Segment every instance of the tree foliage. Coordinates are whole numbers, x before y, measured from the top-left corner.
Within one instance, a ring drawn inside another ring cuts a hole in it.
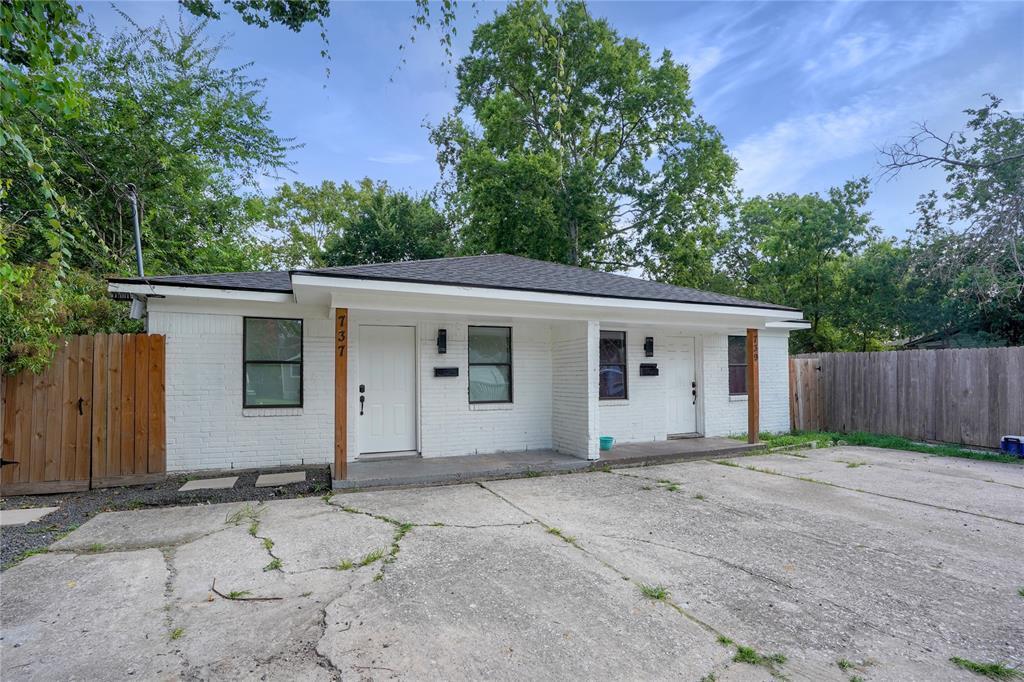
[[[262,220],[273,240],[276,262],[283,267],[320,267],[433,258],[451,255],[454,249],[453,236],[449,225],[427,196],[417,197],[392,189],[384,182],[375,183],[367,177],[356,185],[346,182],[339,185],[329,180],[313,187],[300,182],[281,185],[275,194],[263,203]]]
[[[550,15],[542,2],[520,0],[475,30],[469,53],[458,65],[458,107],[430,131],[445,178],[445,191],[458,220],[465,250],[476,252],[502,251],[566,263],[619,269],[639,267],[663,279],[692,284],[709,274],[718,220],[728,205],[735,166],[717,131],[694,112],[687,69],[666,51],[655,59],[646,45],[634,39],[621,37],[606,21],[592,17],[583,2],[560,3]]]

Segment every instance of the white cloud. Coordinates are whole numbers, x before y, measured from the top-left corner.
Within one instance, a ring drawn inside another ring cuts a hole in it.
[[[738,179],[740,185],[748,194],[762,194],[777,191],[792,191],[807,174],[822,164],[851,157],[873,149],[886,132],[895,122],[904,120],[902,113],[890,106],[872,104],[865,100],[860,103],[835,110],[810,114],[782,120],[766,131],[750,136],[732,149],[741,167]]]
[[[418,163],[427,159],[423,155],[409,152],[392,152],[377,156],[373,156],[366,158],[370,162],[393,165],[406,165]]]
[[[697,81],[721,63],[723,55],[723,50],[719,47],[705,47],[697,50],[691,53],[681,55],[679,61],[687,65],[690,77],[692,83]]]

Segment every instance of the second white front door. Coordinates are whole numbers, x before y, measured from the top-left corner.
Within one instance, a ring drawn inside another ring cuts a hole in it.
[[[694,351],[695,346],[693,337],[667,337],[666,343],[665,381],[666,391],[666,431],[668,435],[696,433],[696,423],[696,409]]]
[[[358,436],[360,453],[412,451],[417,449],[415,334],[415,327],[363,325],[359,327],[358,353],[359,357],[359,384],[357,398],[359,409]]]

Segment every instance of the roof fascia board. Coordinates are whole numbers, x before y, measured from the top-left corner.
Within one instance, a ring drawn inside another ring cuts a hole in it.
[[[252,301],[282,303],[290,303],[295,301],[295,296],[291,293],[200,287],[174,286],[115,282],[111,281],[108,285],[108,291],[115,293],[125,293],[138,294],[146,296],[163,296],[169,298],[214,299],[234,301]]]
[[[305,291],[322,291],[326,289],[343,296],[342,292],[352,293],[367,291],[377,294],[386,293],[482,300],[492,302],[517,302],[587,308],[642,310],[653,312],[683,312],[704,314],[745,316],[774,319],[792,319],[795,311],[715,304],[686,303],[567,294],[557,294],[519,290],[388,281],[387,280],[326,277],[296,273],[291,278],[297,301],[303,302]],[[333,296],[336,301],[340,296]]]

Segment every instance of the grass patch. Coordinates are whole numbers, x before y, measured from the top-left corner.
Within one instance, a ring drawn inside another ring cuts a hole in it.
[[[950,658],[950,662],[962,668],[991,679],[1000,680],[1009,680],[1024,677],[1024,673],[1014,668],[1011,668],[1000,663],[980,663],[959,657],[954,656]]]
[[[169,637],[170,641],[175,641],[179,639],[183,636],[185,632],[184,628],[179,627],[174,629],[170,632]]]
[[[275,570],[281,570],[282,564],[282,559],[274,557],[263,569],[264,572],[267,572]]]
[[[786,656],[778,653],[767,655],[761,654],[751,647],[742,645],[737,645],[737,650],[733,660],[736,662],[765,666],[770,668],[775,666],[784,664],[787,660]]]
[[[816,441],[819,447],[828,447],[838,445],[851,445],[903,450],[944,457],[954,457],[1005,463],[1020,463],[1024,461],[1016,456],[973,450],[953,445],[934,445],[915,442],[903,437],[856,432],[847,434],[835,432],[800,432],[784,434],[772,434],[767,432],[759,434],[760,439],[767,444],[769,448],[810,443]],[[740,440],[746,440],[745,433],[732,437]]]
[[[669,591],[663,586],[658,585],[640,584],[639,588],[644,597],[652,600],[661,601],[666,601],[670,595]]]
[[[4,565],[4,569],[9,568],[14,566],[26,559],[32,556],[44,554],[49,552],[48,547],[39,547],[26,550],[22,552],[11,561]]]

